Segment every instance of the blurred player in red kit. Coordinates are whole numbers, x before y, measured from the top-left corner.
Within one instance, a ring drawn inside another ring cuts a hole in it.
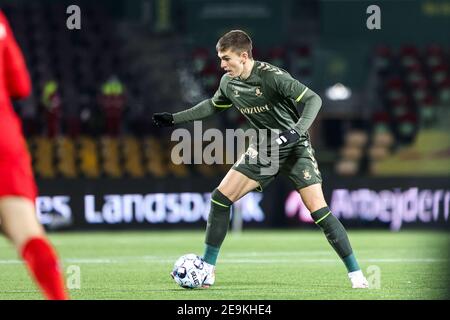
[[[35,199],[37,195],[37,191],[31,167],[31,161],[23,135],[20,121],[13,109],[10,98],[18,99],[27,97],[31,91],[30,78],[21,52],[14,38],[12,31],[4,14],[0,10],[0,226],[7,237],[14,245],[26,264],[30,273],[47,299],[63,300],[68,299],[58,258],[52,246],[46,238],[44,229],[38,221],[35,211]]]

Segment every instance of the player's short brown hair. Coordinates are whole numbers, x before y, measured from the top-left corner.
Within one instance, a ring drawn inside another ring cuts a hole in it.
[[[249,37],[247,33],[241,30],[231,30],[220,38],[217,43],[216,48],[217,52],[227,51],[225,50],[231,49],[231,51],[239,54],[243,52],[247,52],[250,59],[252,59],[252,41],[250,37]]]

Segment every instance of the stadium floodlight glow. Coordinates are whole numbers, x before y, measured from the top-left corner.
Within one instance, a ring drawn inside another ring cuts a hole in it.
[[[337,83],[327,89],[326,92],[326,97],[331,100],[345,100],[350,98],[352,93],[350,89],[341,83]]]

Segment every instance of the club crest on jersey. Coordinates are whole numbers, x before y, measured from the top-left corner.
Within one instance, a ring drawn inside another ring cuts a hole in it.
[[[258,97],[259,97],[263,94],[258,86],[255,91],[255,95]]]
[[[308,181],[308,179],[309,181],[312,177],[308,169],[306,169],[302,171],[304,176],[304,179]]]

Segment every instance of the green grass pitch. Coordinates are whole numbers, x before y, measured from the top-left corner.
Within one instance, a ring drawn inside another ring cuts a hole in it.
[[[196,299],[233,300],[248,299],[252,300],[355,299],[449,299],[449,233],[433,231],[403,231],[399,232],[350,230],[349,234],[356,257],[370,282],[380,287],[369,290],[352,290],[344,266],[319,230],[261,231],[245,231],[240,234],[230,233],[225,240],[218,261],[215,286],[209,289],[186,290],[177,286],[169,276],[173,264],[178,257],[186,253],[202,254],[204,233],[200,231],[165,231],[53,233],[49,237],[59,252],[67,282],[72,288],[69,293],[73,299],[132,299],[187,300]],[[42,299],[12,247],[4,238],[0,238],[0,299]]]

